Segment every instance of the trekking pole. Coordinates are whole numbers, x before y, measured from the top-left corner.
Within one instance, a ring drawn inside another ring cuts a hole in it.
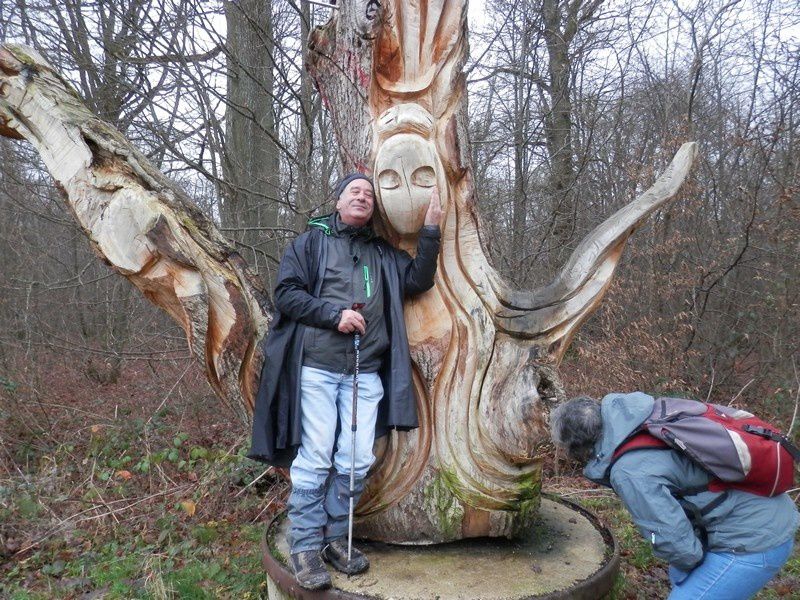
[[[355,463],[357,418],[358,386],[360,351],[360,335],[356,329],[354,337],[355,365],[354,370],[351,427],[351,455],[350,476],[349,499],[348,542],[348,551],[347,560],[348,566],[351,560],[353,532],[354,510],[355,474]],[[360,310],[364,305],[363,303],[353,303],[353,310]]]

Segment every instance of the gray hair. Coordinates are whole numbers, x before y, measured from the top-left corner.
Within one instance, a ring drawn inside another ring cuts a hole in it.
[[[595,400],[586,396],[581,396],[570,400],[558,406],[551,412],[550,417],[551,436],[555,444],[565,449],[571,458],[583,464],[588,462],[596,443],[602,435],[602,422],[600,404]]]

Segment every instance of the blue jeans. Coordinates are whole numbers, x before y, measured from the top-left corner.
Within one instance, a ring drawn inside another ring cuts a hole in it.
[[[301,372],[301,445],[290,470],[292,489],[288,504],[288,514],[290,521],[288,536],[292,554],[304,551],[321,549],[324,543],[345,536],[347,532],[349,509],[349,485],[352,441],[351,418],[353,387],[353,375],[331,372],[303,365]],[[382,383],[377,373],[360,373],[359,380],[355,453],[355,484],[354,504],[358,502],[367,472],[374,461],[373,446],[378,407],[383,395]]]
[[[756,594],[771,578],[775,576],[791,554],[793,543],[791,539],[767,551],[755,553],[706,552],[702,562],[689,573],[680,570],[670,566],[669,575],[673,589],[667,600],[746,600]]]

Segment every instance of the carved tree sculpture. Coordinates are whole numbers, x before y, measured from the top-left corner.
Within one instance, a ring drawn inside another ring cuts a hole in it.
[[[445,211],[440,262],[434,289],[405,306],[421,424],[414,432],[392,434],[378,444],[378,460],[359,509],[361,534],[374,539],[410,543],[440,542],[476,536],[511,536],[529,526],[538,506],[541,472],[537,449],[546,438],[547,404],[564,397],[556,368],[575,331],[596,308],[609,285],[627,238],[644,219],[674,195],[690,170],[696,152],[694,144],[686,144],[650,189],[600,225],[580,244],[553,283],[534,291],[512,291],[490,265],[481,242],[467,141],[464,65],[466,52],[466,0],[390,0],[381,9],[375,0],[350,0],[328,24],[312,33],[310,70],[333,117],[345,170],[356,168],[374,173],[384,235],[402,248],[413,248],[433,184],[439,186]],[[258,343],[268,327],[266,294],[232,247],[181,190],[160,173],[113,128],[94,117],[68,85],[42,57],[29,49],[7,46],[0,49],[0,134],[27,139],[36,147],[98,254],[181,324],[216,393],[233,406],[250,411],[262,359]]]

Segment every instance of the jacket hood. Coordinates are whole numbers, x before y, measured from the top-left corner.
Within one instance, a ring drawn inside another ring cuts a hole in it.
[[[587,478],[597,483],[610,487],[609,475],[613,454],[617,447],[649,417],[652,412],[654,403],[654,397],[641,392],[635,392],[626,394],[614,393],[606,395],[601,402],[602,434],[594,449],[594,455],[589,461],[583,471]]]
[[[352,237],[360,237],[366,241],[370,241],[377,237],[372,226],[372,221],[361,227],[350,226],[342,222],[337,211],[332,213],[311,219],[307,222],[309,228],[314,228],[321,229],[325,235],[333,235],[338,237],[349,235]]]

